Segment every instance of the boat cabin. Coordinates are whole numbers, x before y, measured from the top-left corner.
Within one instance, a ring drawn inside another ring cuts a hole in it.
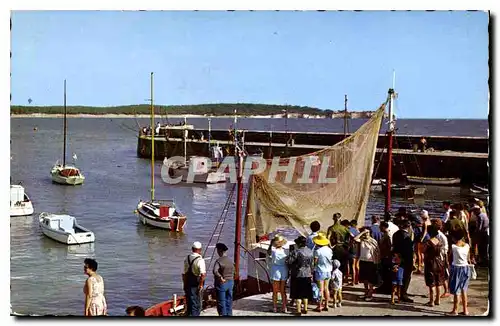
[[[58,173],[64,177],[79,176],[80,174],[79,170],[77,168],[71,167],[66,167]]]
[[[162,219],[168,219],[172,216],[174,215],[176,209],[173,203],[166,201],[168,202],[155,202],[151,204],[147,203],[143,205],[143,209],[148,213],[155,216],[159,216],[161,220]]]
[[[196,156],[192,156],[189,161],[190,167],[190,171],[192,171],[196,174],[199,174],[208,173],[210,168],[211,168],[211,164],[208,163],[210,162],[206,157]]]
[[[27,202],[30,200],[29,199],[25,193],[23,187],[19,185],[11,185],[10,188],[10,202],[12,203],[19,204],[23,202]]]
[[[48,216],[44,218],[43,222],[44,223],[42,224],[51,229],[61,231],[67,233],[73,233],[78,232],[79,228],[75,228],[75,218],[71,216],[67,215],[51,215],[53,216]]]

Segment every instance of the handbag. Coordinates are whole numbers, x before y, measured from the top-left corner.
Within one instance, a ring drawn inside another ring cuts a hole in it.
[[[469,264],[469,268],[471,273],[471,278],[474,280],[476,280],[477,276],[477,271],[476,273],[475,266],[473,264]]]

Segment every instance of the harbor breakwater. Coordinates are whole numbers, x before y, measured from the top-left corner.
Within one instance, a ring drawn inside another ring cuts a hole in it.
[[[426,177],[451,178],[461,178],[463,184],[480,183],[488,184],[489,179],[489,141],[487,137],[466,137],[432,136],[426,137],[428,149],[424,152],[415,151],[414,146],[420,141],[420,136],[400,135],[395,137],[393,155],[393,179],[397,181],[404,181],[406,175]],[[310,132],[288,132],[244,131],[243,136],[246,150],[251,154],[262,153],[265,158],[279,156],[284,157],[307,154],[335,144],[345,138],[344,134],[338,133]],[[161,160],[167,157],[184,155],[184,141],[183,134],[186,130],[172,129],[162,129],[159,135],[155,135],[155,158]],[[204,129],[187,129],[186,152],[186,156],[209,156],[208,130]],[[386,151],[387,139],[385,135],[381,134],[378,140],[375,161],[375,178],[386,178],[387,155]],[[225,155],[233,155],[233,144],[231,136],[228,130],[211,130],[211,144],[218,143],[224,150]],[[151,137],[140,133],[137,140],[137,156],[144,158],[151,158]]]

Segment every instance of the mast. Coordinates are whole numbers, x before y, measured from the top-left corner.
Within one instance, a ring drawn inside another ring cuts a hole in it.
[[[235,146],[235,154],[239,161],[238,164],[237,187],[237,201],[236,206],[235,229],[234,259],[235,269],[234,273],[235,286],[237,287],[239,283],[240,277],[239,273],[240,261],[240,254],[241,232],[241,220],[242,198],[243,185],[242,182],[242,174],[243,158],[242,153],[238,146]]]
[[[284,111],[285,111],[285,137],[286,141],[285,146],[285,156],[288,156],[288,144],[289,140],[288,133],[288,107],[286,107]]]
[[[348,124],[347,115],[348,117],[347,110],[347,105],[348,99],[347,95],[345,95],[345,99],[344,118],[344,140],[347,136],[348,128]]]
[[[187,126],[187,119],[185,115],[184,120],[184,138],[184,164],[187,164],[187,133],[188,135]]]
[[[64,124],[63,131],[64,135],[63,144],[63,167],[65,167],[66,157],[66,147],[67,127],[67,113],[66,94],[66,78],[64,81]]]
[[[154,142],[155,126],[154,121],[155,121],[154,117],[154,113],[153,92],[153,72],[151,72],[150,77],[150,93],[151,99],[150,97],[151,107],[151,153],[152,157],[151,162],[151,202],[155,201],[154,200],[154,160],[155,156],[154,151],[155,147],[154,146]]]
[[[389,116],[389,126],[387,132],[386,131],[388,145],[387,170],[386,190],[385,203],[385,213],[389,212],[391,207],[391,194],[392,172],[392,159],[393,141],[393,137],[395,126],[395,122],[393,118],[393,108],[394,100],[395,92],[394,94],[395,78],[395,71],[393,74],[393,88],[390,88],[388,92],[389,98],[390,96],[388,112]]]

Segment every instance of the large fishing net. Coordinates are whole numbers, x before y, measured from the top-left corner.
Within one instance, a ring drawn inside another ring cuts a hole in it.
[[[382,121],[386,104],[384,102],[368,121],[349,137],[334,145],[316,152],[301,156],[285,158],[275,158],[268,160],[264,171],[251,176],[247,200],[247,210],[245,218],[245,226],[246,248],[253,248],[260,237],[275,231],[279,228],[293,228],[303,235],[307,235],[310,231],[309,226],[312,221],[319,221],[323,229],[332,224],[333,213],[340,212],[343,219],[356,219],[359,227],[364,225],[366,209],[368,203],[378,136]],[[290,165],[289,171],[282,171],[280,171]]]

